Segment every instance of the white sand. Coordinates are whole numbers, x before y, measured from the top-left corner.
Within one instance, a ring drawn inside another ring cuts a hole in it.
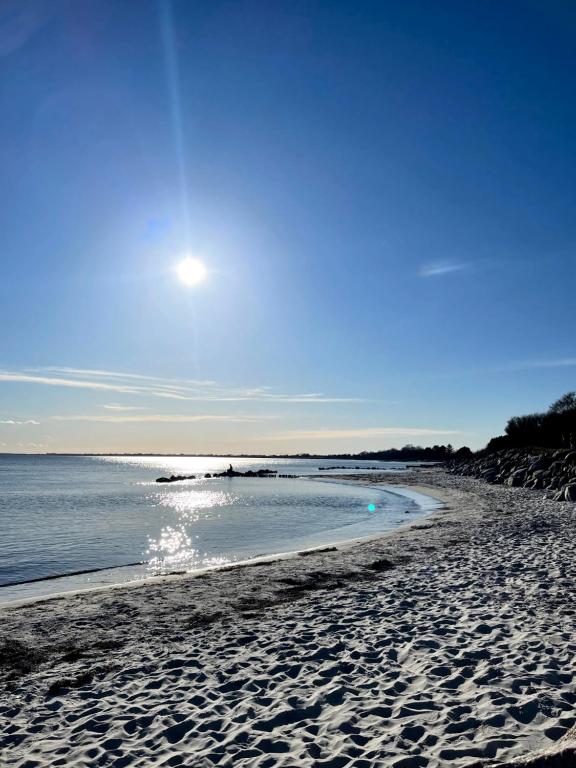
[[[447,506],[428,519],[360,545],[278,562],[214,572],[198,578],[182,577],[155,584],[75,595],[0,612],[0,648],[6,642],[0,670],[7,685],[0,704],[1,766],[238,766],[385,767],[460,766],[498,762],[552,745],[576,722],[575,651],[576,510],[573,504],[546,501],[539,492],[490,486],[430,469],[384,480],[426,488],[446,500]]]

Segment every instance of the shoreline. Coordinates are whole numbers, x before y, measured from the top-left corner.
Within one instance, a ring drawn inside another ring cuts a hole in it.
[[[36,595],[0,602],[0,614],[4,610],[62,597],[121,588],[139,588],[151,584],[163,583],[168,580],[174,580],[200,577],[206,574],[224,569],[248,567],[252,564],[269,563],[291,559],[331,547],[342,549],[375,540],[401,528],[406,528],[419,520],[430,517],[438,508],[438,504],[445,503],[438,497],[434,496],[430,489],[423,489],[419,487],[397,486],[378,483],[377,488],[389,493],[402,496],[418,503],[422,511],[413,515],[414,519],[394,528],[364,536],[328,542],[313,547],[259,555],[249,558],[220,565],[208,566],[185,572],[175,570],[171,573],[128,577],[126,580],[83,587],[73,587],[52,593]],[[109,567],[86,570],[52,576],[41,577],[24,582],[12,583],[0,586],[0,599],[4,588],[24,588],[29,585],[40,584],[92,574],[101,574],[146,565],[144,561],[140,563],[132,563]],[[313,476],[303,476],[316,482],[355,486],[364,484],[351,480],[342,480]],[[418,499],[426,496],[439,503],[430,506],[427,512],[428,504]]]
[[[192,577],[181,576],[156,584],[77,594],[1,610],[0,647],[9,663],[0,668],[11,724],[0,727],[8,766],[69,764],[133,765],[137,768],[162,764],[256,768],[268,766],[436,768],[499,764],[553,745],[575,724],[574,656],[576,556],[572,543],[576,530],[574,504],[547,501],[539,492],[490,486],[430,468],[380,479],[388,485],[417,487],[444,496],[444,508],[371,540],[267,563],[249,563]],[[366,476],[359,481],[372,484],[378,478]]]

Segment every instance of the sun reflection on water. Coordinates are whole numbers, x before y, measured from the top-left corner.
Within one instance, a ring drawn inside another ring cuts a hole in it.
[[[229,558],[218,556],[211,556],[193,545],[198,536],[194,531],[194,525],[205,520],[220,519],[219,507],[231,505],[238,499],[235,495],[223,492],[200,489],[190,490],[172,490],[155,494],[151,498],[156,506],[167,508],[176,513],[177,521],[163,526],[157,538],[149,537],[147,553],[148,559],[148,568],[152,573],[163,574],[175,569],[188,570],[225,564],[231,562]]]
[[[152,554],[156,552],[163,553],[163,559],[179,557],[183,553],[189,552],[192,544],[192,540],[183,527],[178,529],[171,526],[165,526],[157,539],[149,538],[149,544],[148,553]]]
[[[156,495],[157,502],[162,506],[171,508],[188,520],[192,519],[200,513],[204,512],[205,516],[210,515],[212,518],[211,510],[225,505],[232,504],[236,501],[236,497],[232,494],[219,491],[202,490],[195,488],[192,490],[185,490],[177,492],[169,492],[161,493]]]

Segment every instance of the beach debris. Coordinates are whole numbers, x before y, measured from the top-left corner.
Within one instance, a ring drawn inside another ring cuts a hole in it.
[[[0,669],[5,670],[16,675],[28,673],[45,660],[46,654],[41,648],[34,647],[12,638],[7,637],[0,639]]]
[[[303,557],[330,552],[337,551],[337,547],[331,546],[333,547],[327,547],[319,549],[305,550],[298,552],[298,556]]]
[[[372,570],[378,572],[383,572],[391,569],[395,567],[394,563],[386,558],[381,558],[374,561],[366,567]]]

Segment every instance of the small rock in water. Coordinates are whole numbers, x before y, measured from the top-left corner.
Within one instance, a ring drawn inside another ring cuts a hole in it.
[[[164,477],[157,478],[156,481],[158,483],[168,483],[186,480],[193,480],[197,478],[193,475],[188,476],[172,475],[168,478]]]

